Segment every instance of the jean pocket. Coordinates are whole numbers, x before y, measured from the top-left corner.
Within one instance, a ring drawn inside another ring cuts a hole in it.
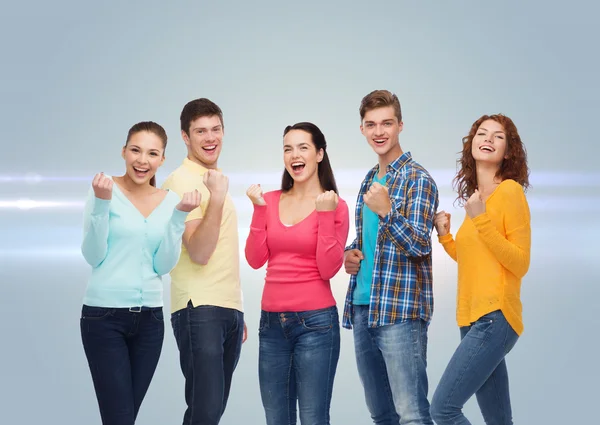
[[[313,312],[303,315],[301,320],[303,327],[309,330],[325,331],[331,329],[333,325],[332,313],[330,309],[326,309]]]
[[[500,319],[504,318],[502,313],[501,310],[496,310],[494,311],[486,314],[482,316],[478,319],[476,323],[493,323]]]
[[[102,307],[97,307],[84,305],[82,308],[81,319],[90,320],[100,320],[106,318],[111,315],[113,309]]]
[[[164,322],[164,317],[163,310],[161,309],[152,309],[150,313],[151,313],[151,317],[155,320],[162,323]]]

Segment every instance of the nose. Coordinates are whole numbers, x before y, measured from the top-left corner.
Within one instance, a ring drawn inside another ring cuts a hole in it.
[[[380,136],[384,134],[384,129],[383,125],[379,124],[375,126],[375,130],[374,134],[377,136]]]

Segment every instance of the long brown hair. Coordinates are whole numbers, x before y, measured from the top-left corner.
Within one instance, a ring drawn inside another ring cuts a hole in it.
[[[468,135],[463,138],[463,144],[462,155],[457,161],[458,172],[453,181],[454,187],[458,195],[456,201],[462,206],[474,192],[477,187],[477,183],[476,164],[472,154],[472,144],[474,136],[482,123],[487,120],[493,120],[499,123],[504,129],[506,136],[506,157],[503,161],[496,175],[496,177],[502,180],[511,179],[519,183],[526,191],[529,186],[529,170],[527,162],[527,152],[514,123],[509,117],[501,114],[496,114],[492,115],[484,115],[474,122]]]
[[[283,137],[291,130],[301,130],[311,135],[312,142],[317,152],[322,149],[323,151],[323,159],[318,165],[318,176],[322,189],[326,191],[332,190],[336,193],[339,194],[336,182],[329,159],[327,152],[327,143],[324,135],[321,131],[315,124],[308,122],[302,122],[292,125],[288,125],[284,130]],[[281,188],[282,192],[287,192],[293,187],[294,181],[287,169],[284,169],[282,179]]]
[[[166,132],[162,126],[154,122],[150,121],[136,123],[129,129],[126,141],[125,146],[127,146],[131,138],[136,134],[143,131],[148,132],[154,134],[161,139],[163,146],[163,157],[164,155],[164,150],[166,150],[167,142],[167,136]],[[156,176],[153,176],[150,181],[150,185],[156,187]]]

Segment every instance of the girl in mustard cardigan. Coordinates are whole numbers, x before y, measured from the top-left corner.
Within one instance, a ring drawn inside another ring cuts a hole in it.
[[[461,412],[464,405],[474,393],[486,424],[503,425],[513,424],[512,418],[507,367],[504,359],[523,331],[520,291],[521,281],[529,269],[531,236],[529,207],[524,192],[529,184],[526,151],[512,119],[502,115],[484,115],[473,124],[468,136],[464,138],[462,156],[459,162],[459,170],[454,180],[459,202],[466,210],[465,218],[454,239],[450,231],[450,214],[443,211],[436,214],[434,221],[439,240],[446,251],[458,264],[457,320],[461,335],[461,341],[442,377],[433,397],[431,408],[432,417],[438,425],[466,425],[471,424]]]

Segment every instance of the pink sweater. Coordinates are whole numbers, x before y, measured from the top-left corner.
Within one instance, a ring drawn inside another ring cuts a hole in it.
[[[336,305],[331,289],[329,280],[340,270],[343,263],[344,251],[349,229],[349,214],[347,205],[340,197],[336,211],[314,211],[302,221],[292,226],[285,226],[279,219],[279,202],[282,191],[278,190],[264,194],[266,206],[255,206],[250,229],[245,248],[245,256],[250,266],[256,270],[268,262],[262,300],[262,310],[269,312],[296,312],[326,308]]]

